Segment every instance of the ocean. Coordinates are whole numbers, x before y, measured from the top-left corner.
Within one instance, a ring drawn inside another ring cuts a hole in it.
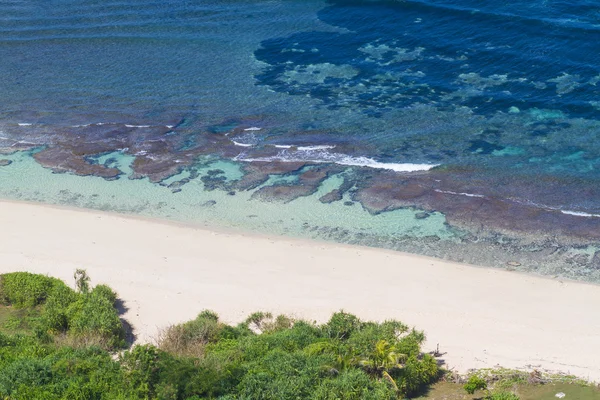
[[[387,248],[482,265],[600,283],[600,4],[587,0],[519,0],[511,2],[460,0],[207,0],[185,1],[6,0],[0,3],[0,197],[104,210],[175,220],[204,226],[300,237]]]

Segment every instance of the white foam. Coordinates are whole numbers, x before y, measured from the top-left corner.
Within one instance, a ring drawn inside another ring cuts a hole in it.
[[[583,212],[564,210],[560,210],[561,213],[569,215],[585,217],[593,217],[600,218],[600,214],[592,214]]]
[[[397,172],[406,172],[427,171],[439,165],[440,164],[425,164],[403,163],[382,163],[366,157],[359,157],[355,158],[347,156],[342,160],[335,162],[338,164],[352,166],[356,166],[367,167],[377,169],[382,169],[391,170]]]
[[[125,127],[134,128],[148,128],[151,126],[149,125],[133,125],[125,124]]]
[[[327,150],[332,149],[336,147],[335,145],[316,145],[312,146],[300,146],[296,147],[296,150],[301,151],[310,151]],[[296,146],[290,145],[273,145],[273,147],[281,149],[291,149],[295,147]]]
[[[242,147],[251,147],[254,145],[250,144],[247,144],[236,142],[237,141],[232,141],[234,145]]]
[[[446,191],[442,190],[434,189],[435,192],[448,194],[457,195],[467,196],[468,197],[485,198],[485,196],[483,195],[468,193],[460,192]]]
[[[175,128],[174,127],[174,125],[164,125],[169,129]]]
[[[437,166],[438,164],[388,163],[385,163],[377,161],[367,157],[355,157],[339,153],[333,153],[325,151],[336,146],[325,145],[321,146],[307,146],[299,147],[294,151],[289,151],[288,147],[274,156],[269,157],[251,158],[247,158],[242,154],[236,157],[235,160],[246,162],[300,162],[323,163],[332,163],[340,165],[363,167],[388,170],[399,172],[406,172],[427,171]]]
[[[306,151],[325,150],[332,149],[336,147],[335,145],[316,145],[312,146],[300,146],[296,148],[300,151]]]
[[[30,123],[18,123],[18,126],[31,126],[34,124]]]
[[[563,214],[568,215],[583,217],[590,218],[600,218],[600,214],[595,214],[577,211],[567,210],[563,210],[559,208],[536,203],[532,202],[528,200],[523,200],[512,198],[510,200],[517,203],[535,207],[543,209],[547,211],[558,211]]]
[[[259,131],[263,129],[259,127],[251,127],[249,128],[245,128],[244,131]]]

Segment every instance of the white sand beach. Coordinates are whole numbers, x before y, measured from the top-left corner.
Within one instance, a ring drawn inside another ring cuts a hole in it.
[[[84,210],[75,210],[42,205],[1,201],[0,206],[0,272],[28,271],[56,276],[72,284],[75,268],[86,268],[93,284],[106,283],[116,290],[128,308],[124,316],[133,326],[139,342],[153,341],[159,328],[193,318],[203,309],[213,309],[227,322],[239,322],[255,310],[269,311],[322,322],[328,319],[332,312],[343,309],[366,319],[381,320],[395,318],[425,331],[428,338],[426,350],[433,350],[438,343],[448,367],[463,372],[470,368],[502,366],[512,368],[539,368],[570,373],[600,382],[600,317],[600,286],[551,279],[465,265],[424,257],[383,250],[285,238],[213,231],[165,222]]]

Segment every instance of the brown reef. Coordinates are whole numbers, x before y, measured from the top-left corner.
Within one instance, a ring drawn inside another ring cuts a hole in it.
[[[600,198],[600,187],[582,181],[551,178],[499,176],[465,168],[445,166],[424,172],[402,173],[365,167],[349,167],[328,163],[315,163],[313,159],[284,160],[279,156],[285,151],[295,155],[298,147],[323,142],[327,131],[308,131],[286,136],[290,142],[280,143],[263,116],[252,116],[246,118],[230,119],[213,126],[183,119],[154,125],[141,120],[99,123],[82,126],[42,125],[38,127],[3,127],[4,136],[0,141],[0,155],[29,150],[39,164],[56,172],[98,176],[107,179],[122,179],[123,172],[109,162],[99,163],[98,157],[117,151],[133,157],[131,179],[147,178],[152,182],[164,184],[176,193],[192,179],[199,177],[205,184],[206,190],[221,189],[233,194],[237,191],[256,190],[252,197],[263,200],[288,202],[296,198],[313,194],[328,176],[343,172],[344,181],[341,186],[322,196],[319,201],[326,203],[343,200],[345,195],[374,214],[411,206],[428,212],[438,211],[445,215],[450,225],[476,236],[493,236],[495,231],[508,235],[536,235],[540,238],[560,238],[563,242],[591,243],[600,240],[600,218],[566,214],[560,211],[572,203],[574,192],[586,198]],[[199,176],[198,166],[206,157],[239,160],[243,174],[240,180],[229,182],[220,170]],[[334,135],[335,152],[343,154],[364,154],[365,149],[357,149],[354,144]],[[295,176],[296,180],[269,186],[262,186],[273,175],[282,177]],[[161,182],[185,170],[190,171],[190,176],[167,185]],[[290,146],[286,151],[274,144]],[[255,146],[257,136],[264,141]],[[252,146],[239,145],[251,142]],[[249,160],[272,160],[243,162]]]

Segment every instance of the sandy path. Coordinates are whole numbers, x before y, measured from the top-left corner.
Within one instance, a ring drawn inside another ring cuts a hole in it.
[[[559,281],[496,270],[480,268],[395,252],[276,237],[272,238],[234,233],[215,232],[167,223],[89,211],[73,210],[21,203],[0,202],[0,272],[24,270],[57,276],[71,283],[75,268],[86,268],[94,284],[107,283],[119,293],[129,307],[124,317],[134,326],[139,341],[153,340],[159,327],[193,318],[201,309],[215,309],[227,322],[238,322],[251,312],[261,310],[283,313],[318,321],[327,320],[331,313],[342,308],[366,319],[399,319],[427,332],[429,350],[439,343],[448,366],[457,370],[492,366],[519,367],[534,366],[576,374],[600,382],[600,314],[600,286]]]

